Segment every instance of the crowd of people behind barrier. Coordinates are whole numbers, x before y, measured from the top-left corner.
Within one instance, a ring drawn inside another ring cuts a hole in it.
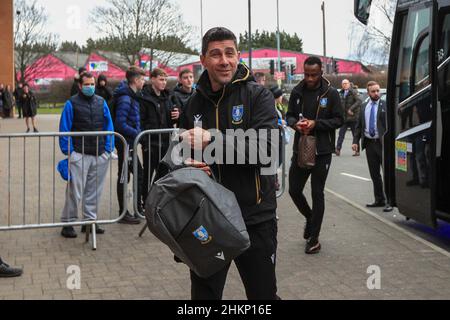
[[[124,144],[120,141],[114,142],[114,137],[75,137],[63,136],[59,138],[60,151],[68,157],[60,162],[56,168],[67,182],[65,203],[61,216],[61,222],[69,223],[78,220],[78,208],[82,202],[83,220],[96,220],[98,209],[97,203],[101,195],[110,157],[116,155],[112,152],[117,149],[119,163],[117,185],[117,196],[119,204],[119,215],[124,211],[123,183],[128,184],[132,171],[133,142],[137,135],[143,130],[172,128],[176,126],[182,109],[195,90],[193,72],[187,69],[182,71],[179,76],[179,83],[173,91],[166,90],[167,75],[163,69],[154,69],[151,73],[149,83],[145,83],[146,72],[139,67],[130,67],[126,73],[126,77],[113,92],[107,85],[107,77],[101,74],[97,79],[83,67],[78,70],[71,89],[71,98],[66,102],[61,115],[59,126],[59,132],[116,131],[125,138],[130,148],[128,157],[124,158],[123,152]],[[11,87],[0,84],[0,117],[5,118],[14,118],[13,110],[15,106],[20,118],[25,117],[27,128],[26,134],[31,131],[29,122],[30,118],[34,132],[38,132],[36,124],[37,101],[28,84],[19,83],[15,91],[11,93]],[[149,181],[159,161],[159,156],[164,154],[168,147],[169,140],[167,135],[160,150],[159,139],[149,138],[142,142],[143,164],[139,164],[138,187],[140,212],[142,212],[145,199],[149,189]],[[11,267],[0,260],[0,277],[10,277],[22,275],[22,269]],[[139,216],[127,211],[119,223],[130,224],[140,224]],[[67,238],[77,238],[77,233],[71,225],[62,228],[61,235]],[[124,182],[121,178],[123,164],[128,166],[128,176]],[[102,234],[106,231],[96,224],[96,234]],[[81,232],[86,232],[86,226],[82,226]]]

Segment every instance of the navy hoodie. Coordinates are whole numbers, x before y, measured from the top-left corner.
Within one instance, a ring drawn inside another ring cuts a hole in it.
[[[134,140],[141,131],[140,122],[140,112],[139,103],[137,100],[137,95],[128,85],[127,81],[122,81],[115,90],[113,95],[114,99],[116,119],[115,120],[115,130],[123,136],[131,146],[133,144]]]

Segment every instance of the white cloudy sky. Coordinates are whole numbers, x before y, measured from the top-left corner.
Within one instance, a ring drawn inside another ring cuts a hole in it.
[[[49,17],[49,31],[59,34],[61,40],[76,41],[80,44],[90,37],[95,38],[101,36],[94,26],[88,22],[87,15],[95,6],[105,5],[106,0],[38,0],[47,10]],[[322,54],[323,50],[322,37],[322,16],[320,8],[322,0],[279,0],[280,12],[280,29],[292,33],[296,32],[304,40],[304,51],[308,53]],[[354,20],[353,13],[353,0],[325,0],[326,8],[327,34],[327,55],[343,58],[349,57],[350,46],[349,35],[351,24]],[[203,15],[204,31],[215,26],[224,26],[229,28],[238,35],[248,28],[247,0],[203,0]],[[252,32],[256,29],[276,31],[276,0],[252,0]],[[185,22],[198,28],[198,40],[195,44],[198,49],[200,42],[200,0],[172,0],[180,6]],[[77,23],[77,12],[81,13],[79,19],[81,23]]]

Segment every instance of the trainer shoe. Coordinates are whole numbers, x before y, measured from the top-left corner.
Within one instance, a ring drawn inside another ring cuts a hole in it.
[[[76,238],[77,236],[77,235],[73,227],[71,226],[67,226],[69,227],[63,227],[61,233],[62,236],[66,238]]]
[[[0,277],[16,277],[22,275],[23,272],[22,269],[10,267],[9,265],[5,263],[0,260]]]
[[[117,223],[126,224],[140,224],[141,222],[141,220],[134,217],[129,213],[128,213]]]
[[[305,248],[305,253],[308,254],[315,254],[317,253],[321,250],[321,246],[318,240],[318,238],[310,238],[307,242]]]

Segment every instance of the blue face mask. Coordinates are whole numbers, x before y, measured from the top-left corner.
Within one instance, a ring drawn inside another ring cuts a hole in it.
[[[86,86],[82,86],[82,91],[83,95],[87,96],[88,97],[92,97],[95,93],[95,86],[88,85]]]

